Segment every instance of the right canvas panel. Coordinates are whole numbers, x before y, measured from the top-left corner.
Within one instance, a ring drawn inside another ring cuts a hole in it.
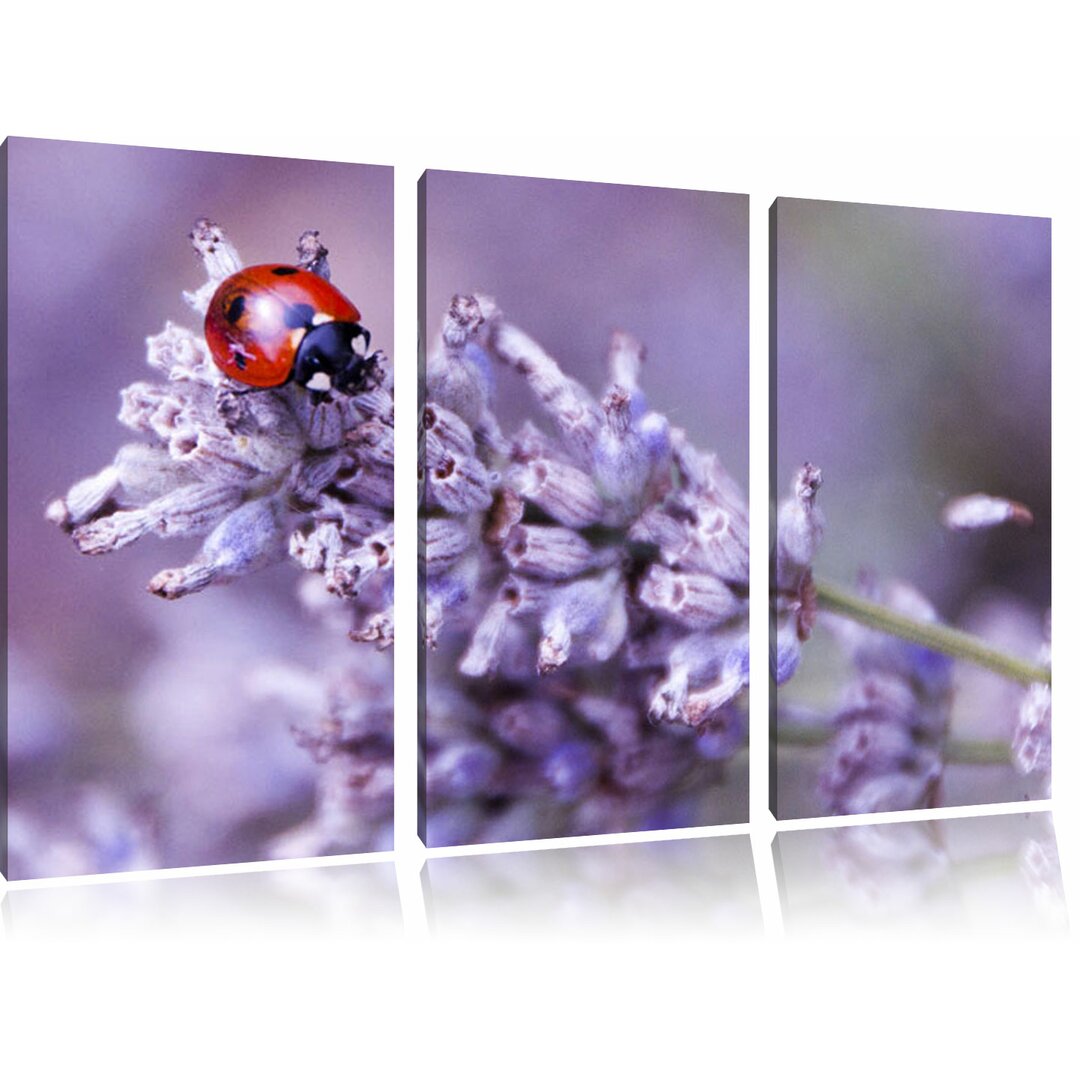
[[[1050,790],[1050,449],[1051,221],[1041,218],[781,198],[771,210],[771,473],[773,513],[771,579],[771,807],[778,820],[1047,798]]]

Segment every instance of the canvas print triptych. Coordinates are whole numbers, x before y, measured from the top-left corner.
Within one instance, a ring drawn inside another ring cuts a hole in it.
[[[771,207],[771,403],[768,432],[750,424],[750,197],[740,194],[428,170],[418,182],[418,370],[394,355],[393,168],[11,138],[5,145],[6,691],[0,868],[12,880],[393,850],[394,728],[418,731],[418,831],[428,848],[749,823],[751,609],[770,624],[770,682],[753,696],[769,715],[770,806],[779,820],[1048,798],[1050,763],[1050,221],[1044,218],[780,199]],[[419,381],[419,613],[395,609],[394,509],[394,475],[394,371]],[[750,593],[749,463],[754,440],[769,441],[772,505],[769,594]],[[419,649],[417,704],[394,705],[395,622],[401,647]]]

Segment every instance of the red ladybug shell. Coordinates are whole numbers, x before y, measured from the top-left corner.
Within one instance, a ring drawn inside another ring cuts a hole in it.
[[[314,273],[285,264],[248,266],[222,281],[210,301],[205,320],[205,336],[216,365],[227,375],[247,385],[263,388],[283,385],[290,377],[298,348],[308,329],[323,322],[360,322],[360,312],[336,287]]]

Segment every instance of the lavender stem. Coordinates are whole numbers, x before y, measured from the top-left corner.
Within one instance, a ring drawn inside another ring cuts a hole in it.
[[[1038,683],[1051,684],[1051,668],[1033,664],[993,649],[974,636],[948,626],[909,619],[884,606],[847,591],[830,582],[815,578],[818,606],[877,630],[909,641],[938,652],[982,666],[1012,680],[1025,684]]]

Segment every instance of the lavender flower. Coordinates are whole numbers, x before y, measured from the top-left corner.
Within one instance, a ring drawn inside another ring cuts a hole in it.
[[[381,352],[375,353],[368,387],[351,396],[331,389],[316,395],[294,384],[255,391],[231,380],[214,365],[202,334],[170,323],[147,341],[147,363],[161,378],[128,386],[121,394],[120,422],[148,440],[123,445],[110,465],[75,485],[47,508],[48,518],[70,533],[82,554],[106,554],[147,536],[203,536],[202,548],[189,564],[160,571],[148,584],[149,592],[173,600],[245,576],[287,557],[321,583],[322,598],[309,602],[326,625],[383,650],[393,644],[393,392],[390,368]],[[366,849],[390,816],[392,768],[391,690],[385,664],[367,663],[362,677],[345,662],[328,692],[328,715],[322,725],[300,724],[296,737],[323,764],[315,819],[280,844],[292,854]],[[209,279],[184,299],[202,316],[218,284],[244,265],[220,227],[205,219],[196,222],[191,238]],[[329,279],[328,252],[314,231],[306,231],[298,240],[298,265]]]
[[[161,333],[148,339],[147,364],[166,380],[136,383],[123,391],[119,421],[151,442],[125,444],[109,466],[79,482],[47,508],[48,517],[71,534],[80,552],[107,554],[152,533],[163,537],[204,535],[203,548],[190,564],[158,573],[147,586],[156,595],[173,600],[252,572],[290,554],[305,569],[323,574],[328,589],[350,603],[355,615],[353,636],[385,646],[393,641],[392,574],[393,549],[392,450],[393,404],[388,368],[380,364],[373,388],[352,397],[330,391],[319,398],[294,384],[253,392],[218,371],[201,334],[169,323]],[[209,277],[206,285],[184,297],[202,315],[218,283],[242,267],[239,256],[218,226],[200,219],[191,236]],[[302,265],[329,278],[327,252],[313,232],[305,232],[298,247]]]
[[[484,296],[456,296],[428,365],[422,448],[425,633],[428,646],[457,664],[430,679],[427,706],[428,842],[505,838],[508,820],[514,837],[713,822],[709,796],[722,780],[722,764],[744,743],[747,670],[748,525],[744,496],[713,455],[703,454],[648,405],[640,383],[645,351],[629,333],[614,333],[608,356],[608,386],[597,399]],[[529,421],[509,437],[499,426],[492,368],[501,363],[521,374],[552,434]]]
[[[12,880],[133,870],[156,867],[160,863],[158,821],[147,798],[115,784],[76,780],[66,761],[89,748],[80,737],[75,703],[57,682],[49,678],[23,649],[14,646],[9,652],[8,704],[18,721],[11,724],[7,746],[11,775],[7,823],[8,862],[5,871]]]
[[[834,736],[828,748],[818,787],[825,813],[848,814],[932,807],[935,803],[943,768],[943,753],[952,698],[952,660],[923,647],[849,622],[837,626],[857,671],[834,722]],[[863,595],[920,622],[937,620],[932,605],[911,586],[894,580],[880,585],[866,573],[860,585]]]
[[[8,820],[8,833],[11,879],[26,879],[140,870],[159,867],[159,855],[152,824],[143,808],[132,804],[115,791],[93,782],[52,790],[48,805],[13,805]],[[68,823],[70,819],[78,822],[73,829]]]
[[[1052,747],[1051,730],[1051,690],[1048,684],[1032,684],[1027,690],[1020,704],[1012,744],[1012,754],[1015,767],[1023,774],[1036,774],[1043,779],[1046,797],[1050,797],[1051,751]],[[1048,613],[1045,622],[1045,637],[1039,655],[1039,662],[1050,665],[1050,617]]]
[[[817,502],[817,494],[822,482],[821,470],[808,462],[797,471],[792,484],[792,497],[783,503],[777,515],[772,587],[773,609],[773,633],[771,661],[774,682],[779,686],[792,678],[798,666],[802,644],[809,638],[816,616],[816,601],[811,565],[821,543],[824,531],[824,516]]]

